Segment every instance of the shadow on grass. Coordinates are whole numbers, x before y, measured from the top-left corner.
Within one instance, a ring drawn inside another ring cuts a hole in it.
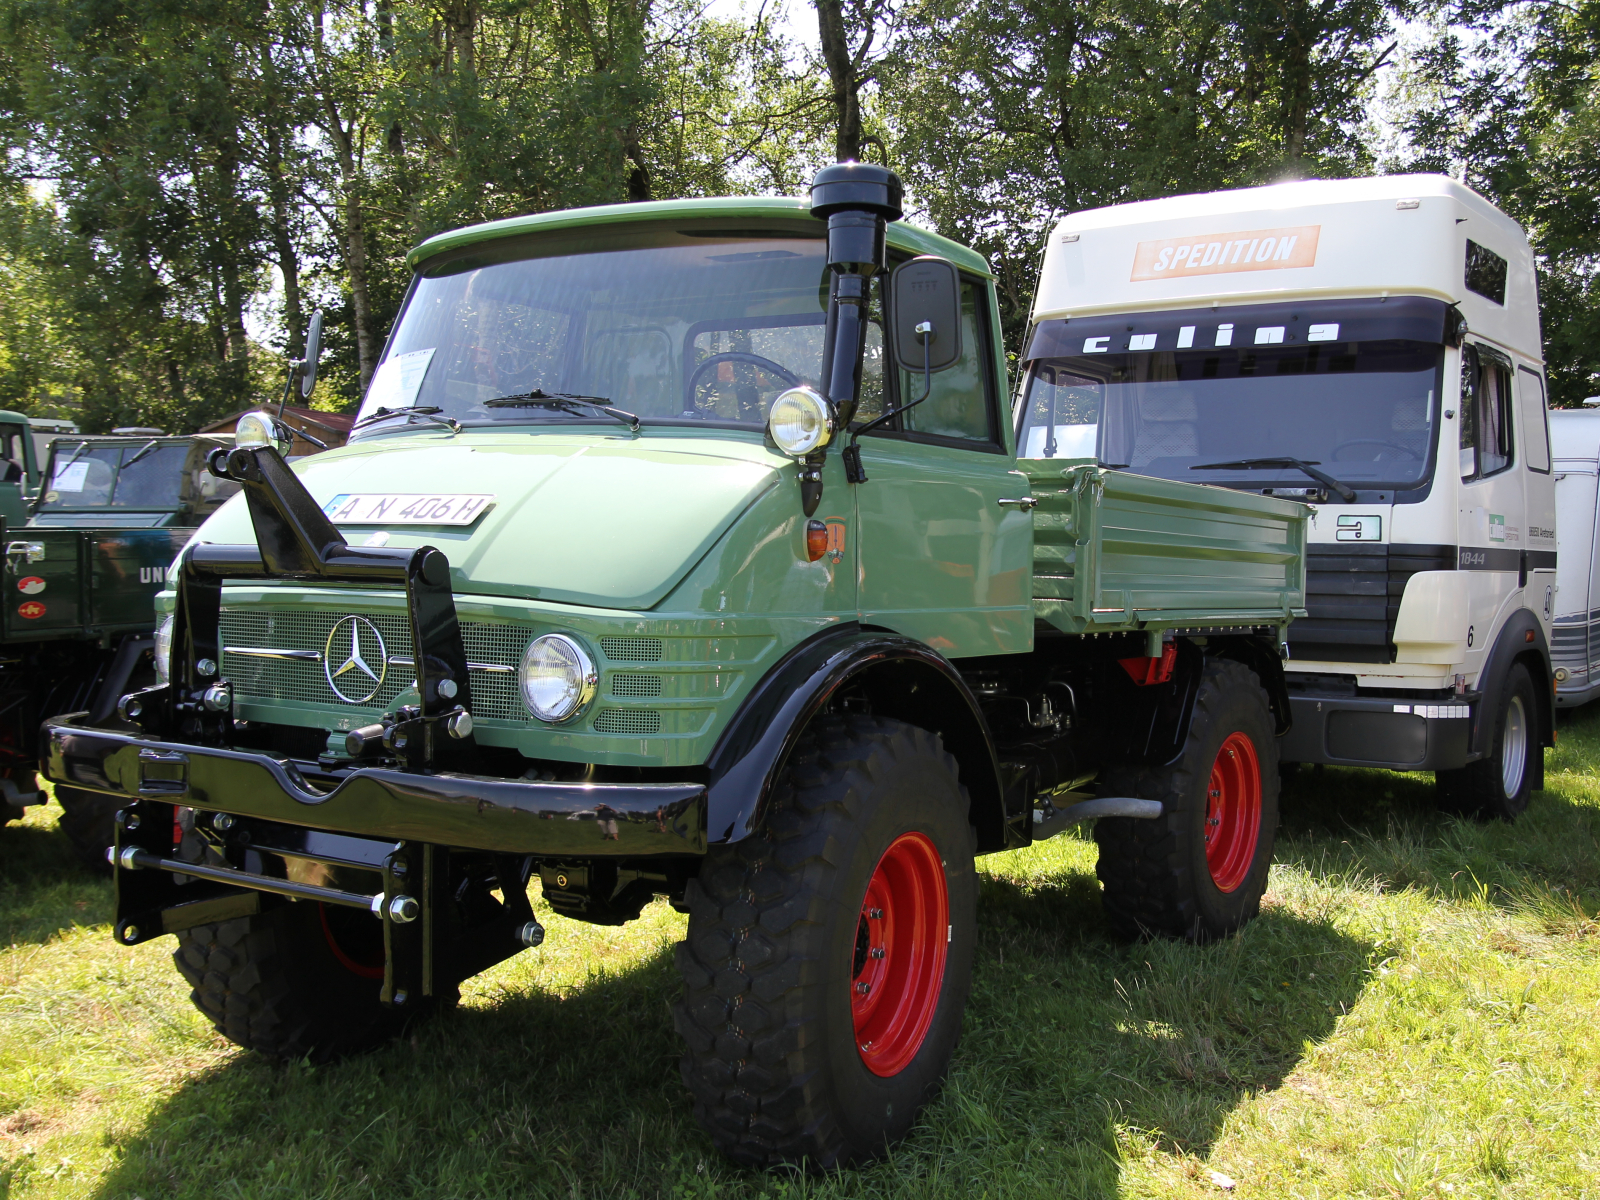
[[[984,880],[979,971],[951,1092],[957,1123],[970,1120],[971,1097],[985,1093],[994,1130],[1036,1128],[1039,1136],[1098,1151],[1097,1186],[1081,1190],[1086,1195],[1115,1192],[1117,1131],[1149,1138],[1166,1149],[1206,1155],[1226,1118],[1248,1094],[1279,1087],[1310,1044],[1325,1039],[1365,986],[1370,947],[1323,921],[1308,920],[1282,907],[1269,907],[1237,937],[1201,947],[1161,940],[1129,945],[1111,939],[1101,913],[1098,884],[1088,873],[1076,872],[1031,887],[991,878]]]
[[[1367,948],[1323,925],[1270,909],[1240,937],[1214,946],[1114,944],[1105,933],[1095,879],[1079,870],[1027,889],[985,876],[980,903],[979,963],[963,1036],[947,1085],[908,1140],[882,1163],[829,1176],[742,1172],[717,1156],[695,1123],[677,1072],[679,1045],[669,1011],[678,986],[667,948],[625,970],[597,975],[564,996],[538,990],[508,991],[491,1004],[446,1014],[384,1050],[329,1067],[279,1066],[245,1053],[183,1083],[120,1148],[120,1164],[100,1183],[100,1196],[359,1195],[408,1196],[620,1196],[925,1195],[975,1192],[1099,1196],[1116,1193],[1119,1130],[1141,1130],[1168,1147],[1204,1154],[1228,1115],[1249,1092],[1278,1086],[1309,1043],[1324,1038],[1362,987]],[[573,928],[557,920],[552,939]]]
[[[52,821],[41,825],[38,809],[30,809],[29,823],[0,826],[0,945],[44,943],[60,932],[82,925],[109,923],[113,914],[113,899],[110,881],[90,874],[79,862],[65,833]]]
[[[1393,890],[1412,887],[1446,900],[1483,899],[1506,908],[1524,907],[1532,896],[1563,896],[1580,905],[1600,905],[1600,807],[1583,793],[1594,774],[1586,762],[1588,745],[1548,753],[1545,790],[1533,794],[1526,812],[1513,822],[1458,817],[1438,811],[1432,775],[1343,768],[1303,768],[1285,783],[1277,861],[1298,863],[1319,878],[1364,878],[1377,887]],[[1600,720],[1584,717],[1585,727],[1600,727]]]

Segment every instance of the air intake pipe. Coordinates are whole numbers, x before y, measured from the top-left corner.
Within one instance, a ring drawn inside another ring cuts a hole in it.
[[[868,319],[871,277],[886,268],[886,225],[903,215],[903,188],[898,176],[883,166],[847,161],[825,167],[816,173],[811,187],[811,214],[827,222],[827,261],[831,277],[822,370],[837,429],[846,430],[857,406]],[[803,509],[809,517],[821,499],[823,450],[813,453],[801,467]]]

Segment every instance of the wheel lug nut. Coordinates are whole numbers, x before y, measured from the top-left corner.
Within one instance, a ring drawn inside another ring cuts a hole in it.
[[[872,908],[868,910],[868,919],[879,920],[883,919],[883,909],[879,908]]]
[[[857,993],[864,996],[869,994],[871,989],[871,985],[863,981],[855,984],[855,989]]]
[[[882,948],[873,948],[869,950],[869,958],[880,960],[884,958],[886,951]]]

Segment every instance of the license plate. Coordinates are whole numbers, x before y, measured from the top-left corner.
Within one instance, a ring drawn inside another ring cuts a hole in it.
[[[464,526],[473,523],[494,501],[493,494],[422,494],[355,493],[337,495],[323,505],[323,511],[335,524],[408,524]]]

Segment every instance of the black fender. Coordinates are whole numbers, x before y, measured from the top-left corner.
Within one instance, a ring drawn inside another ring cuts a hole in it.
[[[1480,700],[1474,712],[1469,759],[1480,759],[1490,754],[1494,723],[1510,667],[1519,660],[1527,666],[1533,679],[1538,709],[1538,744],[1542,747],[1554,746],[1554,712],[1550,650],[1542,626],[1531,609],[1519,608],[1509,616],[1500,631],[1479,675]],[[1542,787],[1542,754],[1535,765],[1539,773],[1534,782]]]
[[[968,788],[980,851],[1003,849],[1005,841],[1000,770],[993,740],[975,697],[953,665],[929,646],[901,635],[863,630],[853,622],[827,630],[796,647],[765,674],[722,735],[708,761],[707,839],[713,844],[739,842],[759,827],[781,770],[808,724],[848,685],[864,696],[874,714],[897,718],[938,733],[958,763],[961,782]]]

